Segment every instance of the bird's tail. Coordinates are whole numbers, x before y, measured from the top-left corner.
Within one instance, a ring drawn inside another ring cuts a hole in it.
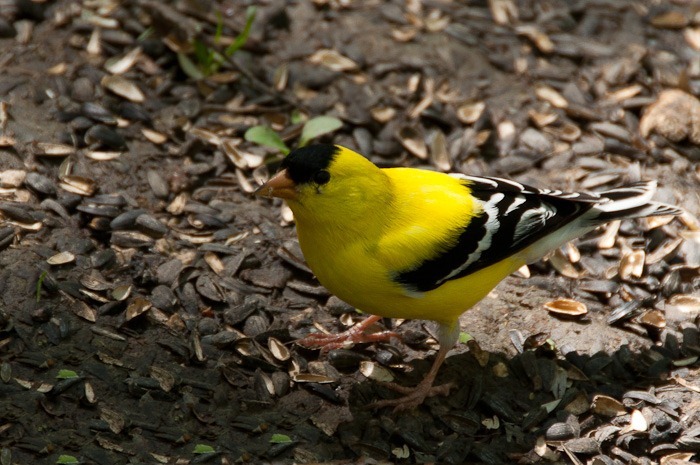
[[[656,181],[646,181],[597,193],[602,199],[591,210],[591,215],[587,217],[592,221],[598,223],[621,219],[643,218],[652,216],[673,215],[678,215],[682,214],[682,209],[666,204],[650,201],[657,187]]]

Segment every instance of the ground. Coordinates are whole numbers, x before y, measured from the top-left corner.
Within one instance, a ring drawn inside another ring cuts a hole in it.
[[[0,463],[264,463],[684,463],[700,455],[700,394],[698,314],[700,310],[699,156],[700,25],[693,2],[618,1],[319,1],[259,2],[246,44],[216,69],[204,63],[213,50],[224,50],[244,28],[247,2],[98,2],[7,0],[0,3]],[[305,118],[323,115],[338,117],[344,126],[320,139],[357,149],[382,166],[408,166],[507,177],[541,187],[595,191],[642,179],[657,179],[659,199],[687,209],[682,218],[631,222],[598,230],[505,281],[460,320],[465,336],[441,369],[437,381],[456,383],[448,397],[433,397],[413,411],[367,410],[367,403],[394,395],[376,381],[390,375],[401,384],[414,386],[428,369],[436,347],[430,322],[385,320],[402,339],[322,353],[295,346],[294,340],[315,330],[338,331],[363,317],[324,290],[303,263],[289,213],[280,202],[256,198],[250,192],[276,168],[280,152],[243,139],[250,126],[268,124],[294,147]],[[585,304],[586,314],[571,317],[546,311],[545,304],[565,298]]]

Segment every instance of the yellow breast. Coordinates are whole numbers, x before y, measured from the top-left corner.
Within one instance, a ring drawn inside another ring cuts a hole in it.
[[[460,279],[449,281],[436,289],[423,293],[412,293],[392,280],[393,275],[418,264],[433,254],[451,238],[454,230],[463,227],[471,216],[479,212],[467,188],[453,178],[436,172],[398,168],[383,170],[391,179],[392,193],[390,204],[374,205],[364,216],[365,225],[354,224],[339,228],[327,224],[319,225],[300,216],[297,221],[297,230],[302,250],[309,265],[323,285],[340,298],[362,311],[387,317],[429,319],[448,324],[453,323],[462,313],[484,297],[496,284],[522,264],[507,261],[492,266]]]

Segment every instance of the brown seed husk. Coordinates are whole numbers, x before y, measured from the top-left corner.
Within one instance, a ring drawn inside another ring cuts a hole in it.
[[[592,401],[591,407],[594,413],[610,417],[618,416],[627,413],[623,404],[617,400],[611,397],[603,395],[595,395]]]
[[[587,306],[581,302],[570,299],[561,298],[544,304],[544,307],[551,313],[568,316],[579,316],[587,313]]]

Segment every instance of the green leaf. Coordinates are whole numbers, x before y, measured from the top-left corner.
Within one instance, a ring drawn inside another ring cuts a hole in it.
[[[471,335],[465,332],[460,332],[459,337],[459,343],[461,343],[463,344],[468,342],[469,341],[474,339]]]
[[[76,457],[69,455],[60,455],[57,460],[56,463],[65,465],[72,464],[78,464],[80,463]]]
[[[207,68],[206,73],[208,76],[213,74],[217,72],[222,64],[227,60],[222,54],[215,50],[211,50],[211,61]]]
[[[179,64],[184,73],[194,80],[200,80],[205,77],[201,70],[196,66],[188,56],[182,53],[178,53],[177,56]]]
[[[215,449],[211,446],[203,444],[196,444],[193,453],[196,454],[203,454],[214,453]]]
[[[78,374],[75,371],[71,370],[63,369],[58,372],[58,373],[56,377],[58,379],[69,379],[78,378]]]
[[[144,30],[137,38],[137,42],[142,42],[147,39],[151,37],[155,33],[155,29],[151,26]]]
[[[220,11],[217,11],[216,14],[217,22],[216,26],[216,30],[214,38],[214,43],[218,45],[222,36],[223,32],[223,16]]]
[[[289,436],[282,434],[273,434],[271,437],[269,442],[275,444],[289,443],[293,442],[291,438]]]
[[[561,399],[557,399],[555,400],[541,405],[543,406],[548,414],[553,412],[559,404],[561,401]]]
[[[260,125],[249,128],[245,133],[244,137],[247,141],[277,149],[286,155],[290,150],[281,138],[276,132],[267,126]]]
[[[36,302],[39,303],[41,298],[41,292],[43,284],[43,282],[45,279],[48,273],[47,271],[43,271],[40,275],[36,285]]]
[[[225,52],[226,56],[229,57],[233,55],[237,51],[247,42],[253,22],[255,18],[256,12],[256,7],[252,6],[249,6],[246,11],[246,23],[243,30],[226,49]]]
[[[342,127],[343,123],[338,118],[327,116],[318,116],[307,121],[303,127],[299,142],[299,146],[302,147],[308,144],[313,139],[320,136],[334,131]]]
[[[204,66],[208,66],[211,61],[211,50],[201,41],[195,39],[192,43],[194,50],[194,54],[195,58],[200,65]]]
[[[300,123],[304,121],[304,114],[300,111],[298,109],[294,109],[291,114],[290,120],[292,124],[296,124]]]

